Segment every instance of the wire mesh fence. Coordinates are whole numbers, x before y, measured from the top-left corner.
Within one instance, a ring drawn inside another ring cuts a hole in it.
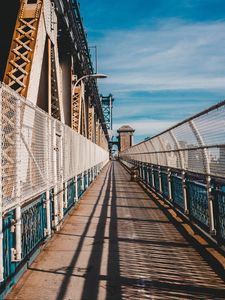
[[[126,150],[120,154],[120,157],[171,168],[187,170],[192,172],[216,176],[225,178],[225,101],[224,101],[197,115],[196,115],[153,137]]]
[[[63,188],[63,183],[75,176],[101,163],[107,163],[109,156],[108,152],[103,149],[86,138],[80,135],[69,127],[51,117],[45,112],[26,100],[4,85],[0,85],[0,90],[1,104],[0,110],[1,140],[2,144],[1,151],[1,167],[2,203],[3,211],[8,210],[39,194],[53,186],[58,186],[58,191]]]

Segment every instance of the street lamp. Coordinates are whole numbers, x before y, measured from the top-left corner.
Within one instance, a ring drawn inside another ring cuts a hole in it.
[[[78,79],[75,83],[73,87],[73,93],[75,93],[76,88],[79,82],[80,83],[83,79],[88,78],[96,78],[94,79],[101,78],[107,78],[107,75],[99,73],[95,73],[97,74],[91,74],[85,75]],[[85,107],[85,102],[83,98],[81,96],[81,101],[83,101],[83,104],[84,106]],[[87,127],[85,122],[85,137],[87,133],[86,134],[86,129]],[[79,128],[78,131],[79,133]],[[84,110],[86,109],[84,108]]]
[[[107,78],[107,75],[99,73],[95,73],[97,74],[91,74],[82,76],[82,77],[77,80],[74,86],[74,90],[80,81],[81,82],[83,79],[88,78],[96,78],[94,79],[101,78]]]

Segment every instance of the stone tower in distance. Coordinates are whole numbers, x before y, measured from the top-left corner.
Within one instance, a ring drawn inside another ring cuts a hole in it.
[[[118,150],[121,152],[128,148],[130,148],[133,144],[133,134],[135,130],[128,125],[124,125],[117,130],[117,131],[119,135],[118,138]]]

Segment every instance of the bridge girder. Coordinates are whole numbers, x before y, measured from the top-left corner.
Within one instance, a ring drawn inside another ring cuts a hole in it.
[[[26,98],[43,109],[55,118],[68,125],[78,132],[92,140],[96,140],[96,125],[97,119],[100,127],[99,132],[100,135],[99,142],[104,148],[108,148],[108,131],[105,125],[100,99],[95,79],[89,80],[74,90],[73,88],[75,81],[74,79],[78,79],[82,76],[94,73],[90,56],[88,46],[77,2],[73,0],[68,1],[62,0],[35,0],[37,1],[22,0],[17,18],[4,76],[4,83]]]

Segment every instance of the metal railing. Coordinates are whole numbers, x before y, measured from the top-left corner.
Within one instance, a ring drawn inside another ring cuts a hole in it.
[[[0,85],[0,188],[0,281],[5,281],[10,279],[21,265],[44,239],[51,236],[52,229],[57,230],[66,213],[78,200],[109,159],[109,153],[83,136],[79,134],[66,125],[58,121],[4,85]]]
[[[224,128],[225,124],[225,101],[224,101],[180,123],[157,135],[126,150],[119,154],[120,159],[130,167],[136,165],[139,169],[139,173],[141,180],[160,194],[200,226],[205,231],[211,234],[220,243],[225,243],[225,132]]]

